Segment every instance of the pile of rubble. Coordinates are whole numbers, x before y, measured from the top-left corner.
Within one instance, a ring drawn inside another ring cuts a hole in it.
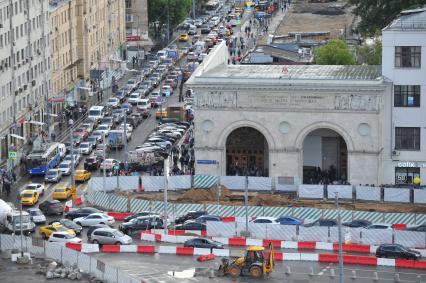
[[[84,276],[83,271],[75,267],[70,267],[62,266],[57,263],[53,261],[47,267],[46,273],[46,278],[49,279],[61,278],[64,279],[66,278],[72,280],[82,280]]]

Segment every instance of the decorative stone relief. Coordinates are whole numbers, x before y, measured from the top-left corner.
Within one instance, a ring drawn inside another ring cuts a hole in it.
[[[284,121],[279,124],[279,130],[282,134],[286,134],[290,132],[291,127],[289,123],[285,121]]]
[[[358,129],[358,133],[362,136],[369,136],[371,131],[370,126],[366,123],[361,123],[360,125],[359,123]]]
[[[372,111],[376,111],[380,110],[381,97],[374,95],[358,95],[340,94],[335,95],[335,110],[353,110]]]

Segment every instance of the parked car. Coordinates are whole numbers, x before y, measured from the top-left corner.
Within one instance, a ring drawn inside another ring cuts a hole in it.
[[[99,168],[102,161],[102,157],[98,156],[95,156],[93,155],[86,158],[84,164],[84,169],[87,170],[96,170]]]
[[[38,202],[39,198],[39,194],[35,191],[29,191],[25,190],[21,192],[19,196],[20,196],[20,201],[21,205],[26,206],[30,206],[34,205]]]
[[[124,234],[116,229],[110,228],[98,228],[92,232],[91,239],[90,237],[92,243],[99,244],[108,244],[123,245],[127,245],[132,243],[132,238],[127,235]]]
[[[107,102],[107,106],[114,108],[116,108],[120,106],[120,99],[116,97],[112,97],[110,98],[109,98]]]
[[[136,218],[133,219],[127,222],[121,224],[119,227],[120,230],[129,235],[136,231],[147,230],[151,229],[162,228],[163,226],[163,222],[161,218],[157,215],[155,216],[152,215],[148,216],[144,216]]]
[[[206,223],[208,221],[214,221],[218,222],[222,221],[222,218],[220,216],[212,215],[203,215],[193,220],[196,222],[202,223]],[[187,220],[190,221],[192,220]]]
[[[95,208],[89,207],[82,207],[84,208],[80,208],[73,210],[72,210],[65,215],[66,220],[67,219],[74,220],[75,218],[84,217],[94,213],[101,213],[103,212]]]
[[[192,238],[194,239],[190,239],[184,242],[184,247],[204,248],[213,249],[211,248],[218,249],[222,249],[224,248],[222,243],[206,238]]]
[[[319,219],[313,222],[307,223],[302,226],[306,227],[310,227],[319,226],[328,227],[337,226],[337,221],[333,219]]]
[[[94,230],[98,229],[99,228],[110,228],[110,226],[102,224],[98,224],[96,225],[92,225],[88,227],[87,228],[86,236],[87,236],[89,242],[91,240],[91,236]]]
[[[133,219],[140,217],[148,216],[153,215],[158,215],[158,214],[153,212],[147,211],[141,211],[143,212],[136,213],[128,216],[124,218],[123,222],[128,222]]]
[[[75,235],[80,235],[83,229],[82,226],[78,225],[71,220],[70,219],[62,218],[64,219],[55,220],[50,223],[51,224],[58,223],[69,229],[71,229],[77,234]]]
[[[290,216],[281,216],[277,218],[276,221],[282,225],[302,225],[304,221],[298,218]]]
[[[183,224],[179,224],[172,226],[174,225],[169,226],[169,229],[182,230],[198,230],[205,231],[206,229],[206,224],[193,221],[187,221]]]
[[[385,223],[373,223],[369,225],[363,228],[367,229],[391,229],[389,230],[393,229],[391,224]]]
[[[119,161],[114,159],[105,159],[100,165],[99,169],[102,170],[106,169],[104,170],[110,171],[112,170],[114,166],[119,165]]]
[[[75,237],[76,234],[75,234],[74,230],[67,228],[62,225],[58,223],[54,223],[49,225],[43,226],[39,228],[39,232],[41,237],[46,239],[49,238],[52,233],[57,232],[63,232]]]
[[[203,215],[207,215],[207,211],[189,211],[188,213],[184,215],[177,218],[176,217],[175,223],[178,224],[184,223],[185,221],[190,220],[196,219],[201,216]]]
[[[409,227],[405,230],[410,231],[425,232],[426,232],[426,224],[424,224],[420,225],[411,227]]]
[[[81,243],[82,241],[80,238],[73,236],[65,232],[53,232],[50,236],[48,240],[48,242],[52,242],[69,243]]]
[[[32,221],[37,225],[46,223],[46,218],[42,211],[38,208],[31,208],[26,211],[28,212],[30,216]]]
[[[417,260],[421,258],[421,253],[415,250],[410,249],[403,246],[399,244],[381,244],[376,250],[376,257],[383,258],[405,259],[410,260]]]
[[[45,182],[54,182],[58,183],[62,178],[62,172],[58,169],[49,169],[46,174],[44,180],[45,178]]]
[[[342,223],[342,225],[347,227],[356,228],[366,227],[372,224],[370,223],[372,222],[365,220],[361,220],[357,219],[359,220],[353,220],[349,222],[346,222]]]
[[[64,208],[62,203],[60,201],[56,200],[47,200],[39,204],[39,209],[46,215],[50,215],[63,214],[63,212]]]
[[[45,186],[43,184],[39,183],[31,183],[27,185],[26,184],[25,190],[30,191],[36,191],[39,195],[43,195],[45,191]]]
[[[72,192],[70,187],[64,186],[63,185],[55,187],[52,195],[52,199],[61,200],[66,200],[71,197]]]
[[[58,169],[61,171],[62,175],[70,175],[71,173],[72,164],[71,161],[63,161],[59,164]]]
[[[115,221],[113,217],[102,213],[93,213],[89,215],[88,216],[75,218],[73,221],[77,224],[84,227],[99,224],[103,224],[112,225]]]
[[[280,223],[276,221],[276,218],[272,217],[257,217],[256,219],[249,221],[252,223],[256,223],[273,224],[278,224]]]

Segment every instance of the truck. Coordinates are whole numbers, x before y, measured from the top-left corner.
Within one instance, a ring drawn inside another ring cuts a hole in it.
[[[108,145],[112,148],[123,148],[124,146],[124,129],[122,130],[112,130],[109,132],[108,139]],[[130,131],[126,131],[127,141],[129,141],[131,136],[131,132]]]
[[[171,105],[167,107],[167,117],[170,118],[175,118],[179,120],[180,121],[186,121],[186,114],[184,106],[180,105]]]
[[[22,226],[22,233],[27,234],[34,232],[35,228],[35,224],[31,221],[31,217],[28,212],[22,210],[22,224],[20,220],[21,216],[20,211],[14,208],[7,203],[0,199],[0,229],[2,232],[19,234],[21,230],[21,224]]]

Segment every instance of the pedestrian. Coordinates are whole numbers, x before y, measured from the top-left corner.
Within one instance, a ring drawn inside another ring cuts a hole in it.
[[[185,159],[183,155],[181,156],[179,161],[180,161],[181,168],[183,168]]]
[[[242,57],[241,56],[241,50],[238,50],[238,58]]]
[[[173,157],[173,163],[176,167],[178,161],[178,157],[179,156],[175,155]]]
[[[284,12],[285,5],[284,3],[284,6],[281,7],[282,12]]]

